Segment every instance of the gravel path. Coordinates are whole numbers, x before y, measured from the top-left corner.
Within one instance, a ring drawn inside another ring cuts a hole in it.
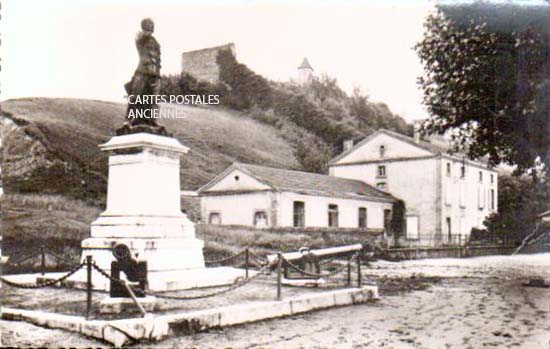
[[[146,343],[147,347],[164,348],[378,348],[548,348],[550,341],[550,289],[523,287],[520,283],[527,278],[536,277],[550,278],[550,253],[531,256],[503,257],[483,257],[460,260],[429,260],[394,263],[383,262],[375,263],[366,273],[381,284],[382,300],[377,303],[322,311],[300,316],[245,325],[175,338],[170,338],[159,343]],[[15,322],[0,322],[4,345],[26,346],[30,345],[95,347],[105,345],[66,332],[42,329],[31,325]]]

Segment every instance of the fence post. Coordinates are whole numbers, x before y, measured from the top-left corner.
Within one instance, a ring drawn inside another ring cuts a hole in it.
[[[352,257],[348,257],[347,274],[347,285],[350,286],[351,284],[351,271]]]
[[[45,255],[45,249],[42,245],[41,250],[41,275],[45,275],[46,262]]]
[[[249,248],[247,247],[245,251],[245,270],[246,274],[245,275],[248,280],[249,274]]]
[[[282,253],[278,251],[277,258],[278,258],[277,263],[277,300],[281,300],[282,298]]]
[[[90,316],[92,303],[92,257],[93,256],[90,255],[86,256],[87,274],[87,302],[86,315],[86,319],[88,320]]]
[[[357,284],[359,288],[362,287],[362,283],[361,268],[362,250],[360,250],[357,255]]]

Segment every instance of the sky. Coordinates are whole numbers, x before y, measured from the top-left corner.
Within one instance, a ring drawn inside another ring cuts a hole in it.
[[[163,74],[180,73],[180,57],[182,52],[233,42],[236,46],[237,59],[259,74],[273,80],[284,81],[297,77],[297,67],[306,56],[317,74],[325,74],[337,78],[340,85],[350,93],[355,86],[361,88],[372,100],[386,103],[392,111],[410,121],[428,116],[421,103],[422,94],[416,83],[423,70],[412,46],[421,39],[424,19],[433,8],[433,0],[409,0],[315,1],[191,0],[187,1],[165,0],[3,0],[0,9],[0,100],[23,97],[68,97],[125,102],[123,85],[131,78],[138,61],[134,40],[142,18],[149,17],[155,21],[155,36],[161,46]]]

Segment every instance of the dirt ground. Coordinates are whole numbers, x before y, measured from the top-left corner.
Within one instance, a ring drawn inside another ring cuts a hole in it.
[[[528,278],[541,277],[550,280],[550,253],[537,255],[508,257],[504,256],[482,257],[467,259],[444,259],[409,261],[394,263],[381,261],[372,264],[365,272],[366,279],[380,283],[381,300],[375,303],[333,309],[289,318],[266,321],[175,338],[170,338],[158,343],[143,343],[135,345],[159,348],[365,348],[550,348],[550,288],[524,287],[520,284]],[[44,329],[23,323],[1,321],[3,345],[22,346],[59,346],[98,347],[105,344],[62,331]]]

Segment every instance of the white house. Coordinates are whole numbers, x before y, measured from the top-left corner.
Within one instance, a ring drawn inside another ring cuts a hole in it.
[[[445,142],[434,138],[430,141],[422,140],[418,137],[411,138],[391,131],[379,130],[329,162],[330,176],[359,180],[383,190],[404,201],[406,209],[406,229],[405,236],[400,238],[400,242],[410,245],[434,245],[464,243],[468,238],[472,228],[483,228],[483,221],[492,212],[496,212],[498,205],[498,181],[497,172],[489,168],[485,163],[469,160],[458,154],[453,155],[448,152]]]
[[[358,180],[334,177],[312,173],[273,168],[263,166],[235,163],[200,189],[201,203],[201,217],[203,222],[211,224],[238,225],[261,227],[331,227],[368,229],[382,232],[389,223],[393,203],[397,200],[390,195]]]

